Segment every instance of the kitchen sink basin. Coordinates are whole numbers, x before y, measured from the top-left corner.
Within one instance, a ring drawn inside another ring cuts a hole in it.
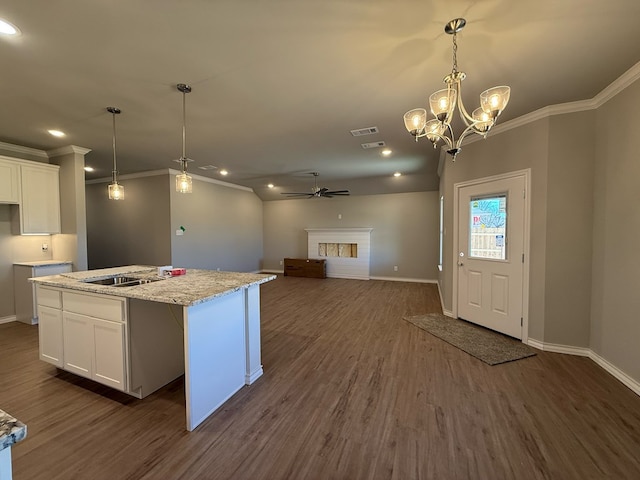
[[[147,278],[143,279],[131,277],[123,276],[116,276],[95,280],[86,280],[85,283],[89,283],[98,285],[102,285],[118,287],[126,287],[150,283],[157,281],[164,280],[161,278]]]

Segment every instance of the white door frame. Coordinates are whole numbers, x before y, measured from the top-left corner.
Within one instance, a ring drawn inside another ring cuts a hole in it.
[[[523,321],[522,330],[522,343],[528,343],[528,321],[530,248],[531,196],[531,168],[503,174],[471,180],[466,181],[454,184],[453,201],[453,255],[451,263],[453,277],[452,294],[452,313],[454,318],[458,318],[458,256],[459,234],[458,222],[459,218],[459,194],[461,188],[502,180],[524,175],[525,179],[525,190],[526,188],[524,211],[524,252],[522,304],[523,311],[522,314]]]

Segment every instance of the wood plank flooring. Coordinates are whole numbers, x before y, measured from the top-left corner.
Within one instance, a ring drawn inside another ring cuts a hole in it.
[[[37,359],[37,327],[14,323],[0,325],[0,407],[28,425],[28,438],[12,450],[15,480],[48,479],[375,479],[640,479],[640,398],[587,358],[541,352],[531,358],[491,367],[402,320],[403,316],[440,311],[436,285],[391,282],[282,277],[262,287],[262,353],[265,375],[252,386],[244,388],[191,434],[185,430],[184,390],[181,378],[141,401],[59,370]]]

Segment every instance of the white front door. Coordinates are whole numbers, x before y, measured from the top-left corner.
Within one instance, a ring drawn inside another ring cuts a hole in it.
[[[457,188],[458,199],[457,204],[458,231],[457,260],[457,316],[466,320],[522,340],[525,234],[525,210],[526,178],[523,173],[511,177],[482,181]]]

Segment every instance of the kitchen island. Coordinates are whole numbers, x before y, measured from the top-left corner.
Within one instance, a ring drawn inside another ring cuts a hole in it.
[[[184,275],[170,277],[159,276],[157,267],[133,265],[124,267],[68,273],[30,279],[37,285],[40,349],[40,358],[61,368],[86,377],[139,398],[146,396],[184,373],[187,429],[191,431],[243,386],[251,384],[263,374],[260,351],[260,285],[276,278],[271,275],[188,269]]]

